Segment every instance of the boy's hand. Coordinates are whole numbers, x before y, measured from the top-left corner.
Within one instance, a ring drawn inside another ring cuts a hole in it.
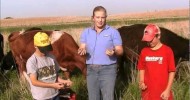
[[[170,95],[170,91],[166,90],[162,92],[160,97],[164,100],[168,100],[168,99]]]
[[[64,85],[65,83],[66,87],[70,87],[72,85],[72,81],[70,80],[65,80]]]
[[[145,90],[147,87],[144,82],[139,82],[139,87],[141,90]]]
[[[64,84],[62,83],[54,83],[53,82],[52,87],[56,89],[60,89],[64,88]]]

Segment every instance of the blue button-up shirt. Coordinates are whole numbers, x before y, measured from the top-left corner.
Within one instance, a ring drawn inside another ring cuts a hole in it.
[[[80,38],[80,42],[86,44],[87,56],[87,58],[86,63],[89,64],[107,65],[109,65],[115,63],[116,63],[117,58],[116,55],[110,56],[107,55],[106,52],[107,49],[113,49],[114,47],[115,46],[122,45],[122,42],[121,37],[118,31],[115,29],[107,25],[106,25],[104,29],[99,33],[97,33],[95,29],[92,27],[86,28],[83,32]]]

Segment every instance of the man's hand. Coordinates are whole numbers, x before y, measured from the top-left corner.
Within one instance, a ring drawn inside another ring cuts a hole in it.
[[[107,49],[106,52],[107,55],[110,56],[114,55],[114,49]]]
[[[78,50],[78,54],[81,55],[85,55],[86,53],[86,46],[83,42],[83,44],[81,44]]]

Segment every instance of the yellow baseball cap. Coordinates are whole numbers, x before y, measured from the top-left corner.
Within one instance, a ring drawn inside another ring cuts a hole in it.
[[[53,50],[49,36],[45,33],[43,32],[37,32],[34,36],[34,45],[38,47],[38,49],[42,52],[48,51],[52,51]]]

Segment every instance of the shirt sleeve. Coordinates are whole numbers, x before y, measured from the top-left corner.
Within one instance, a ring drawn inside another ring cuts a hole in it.
[[[171,48],[169,48],[168,51],[168,57],[167,62],[168,60],[168,66],[169,72],[174,71],[176,71],[175,65],[174,56],[173,52]]]
[[[119,30],[114,30],[113,37],[113,42],[114,46],[122,45],[122,40],[119,32],[117,31]]]
[[[144,70],[145,68],[145,58],[143,50],[142,49],[140,56],[139,57],[137,69],[140,70]]]
[[[86,45],[86,36],[88,32],[88,29],[85,29],[82,33],[80,37],[80,41],[81,43],[85,43]]]
[[[59,64],[56,59],[56,58],[53,54],[49,54],[50,58],[52,58],[53,61],[55,65],[55,69],[57,73],[59,71],[61,66]]]
[[[37,72],[37,66],[33,60],[34,59],[28,59],[26,65],[27,74],[33,74]]]

